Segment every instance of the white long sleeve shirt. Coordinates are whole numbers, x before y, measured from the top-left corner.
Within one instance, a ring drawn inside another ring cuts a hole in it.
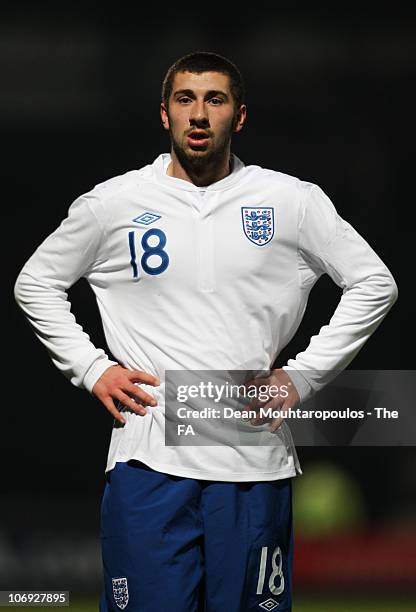
[[[308,347],[285,366],[303,400],[327,383],[332,372],[345,368],[377,327],[396,299],[397,288],[390,272],[364,239],[338,215],[331,201],[317,185],[254,165],[247,166],[233,153],[233,170],[228,176],[204,188],[166,174],[171,155],[162,153],[153,163],[103,182],[74,201],[65,220],[40,246],[24,266],[15,284],[15,297],[56,366],[77,386],[90,390],[108,367],[115,364],[103,350],[94,346],[71,312],[66,290],[84,276],[95,293],[108,346],[118,363],[128,368],[146,371],[159,377],[162,385],[156,388],[143,385],[159,402],[144,417],[125,410],[126,425],[114,424],[106,470],[111,470],[117,461],[140,460],[156,470],[186,477],[227,481],[271,480],[293,476],[300,470],[290,432],[285,422],[274,434],[259,427],[257,446],[165,446],[164,370],[268,370],[283,347],[292,339],[302,319],[310,290],[321,274],[327,273],[344,292],[330,321],[312,338]]]

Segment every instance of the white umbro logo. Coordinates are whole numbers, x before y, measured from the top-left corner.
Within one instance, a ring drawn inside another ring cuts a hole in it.
[[[273,610],[279,606],[279,603],[274,600],[275,599],[270,598],[259,604],[259,607],[265,610],[269,611]]]

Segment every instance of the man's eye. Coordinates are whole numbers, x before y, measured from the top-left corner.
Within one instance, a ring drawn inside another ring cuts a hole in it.
[[[186,103],[190,101],[190,98],[188,97],[183,97],[178,99],[179,103]]]
[[[215,105],[219,105],[222,104],[222,99],[218,98],[213,98],[209,101]]]

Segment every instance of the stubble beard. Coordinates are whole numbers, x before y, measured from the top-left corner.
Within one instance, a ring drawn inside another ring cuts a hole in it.
[[[211,142],[206,150],[195,150],[175,139],[171,129],[169,130],[172,147],[181,165],[188,174],[197,176],[205,173],[210,169],[221,164],[228,153],[233,132],[234,118],[227,132],[222,135],[221,140],[217,143],[212,144],[214,137],[209,138]]]

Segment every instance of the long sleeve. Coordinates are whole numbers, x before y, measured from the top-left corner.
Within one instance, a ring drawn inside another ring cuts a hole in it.
[[[309,188],[301,209],[299,225],[299,256],[309,270],[310,276],[305,275],[304,282],[309,282],[311,276],[327,273],[343,291],[341,299],[328,324],[321,328],[319,334],[313,336],[306,350],[296,355],[296,359],[290,359],[284,368],[292,379],[303,401],[333,379],[337,373],[348,365],[383,319],[397,298],[397,286],[389,270],[369,245],[351,226],[338,215],[331,201],[318,186],[314,185]]]
[[[89,271],[100,265],[98,254],[105,231],[99,200],[90,193],[75,200],[69,209],[68,216],[61,224],[39,247],[23,267],[15,283],[15,299],[32,326],[36,335],[47,349],[55,366],[76,386],[91,390],[96,381],[107,368],[115,363],[109,359],[103,350],[96,348],[70,311],[71,307],[66,290]]]

